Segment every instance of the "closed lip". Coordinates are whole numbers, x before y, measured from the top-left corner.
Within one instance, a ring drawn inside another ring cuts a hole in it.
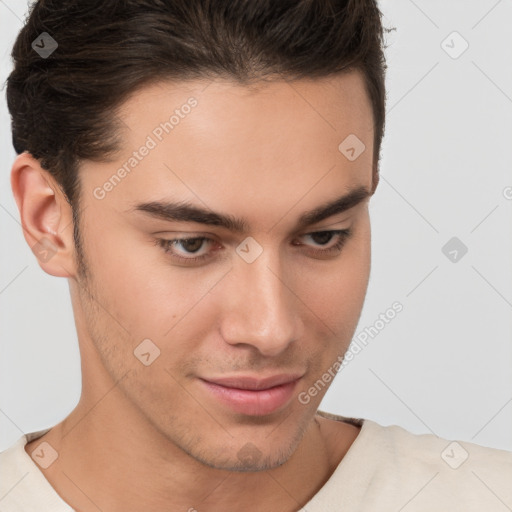
[[[295,373],[293,374],[280,374],[269,376],[264,378],[252,376],[232,376],[216,378],[202,378],[201,380],[220,386],[228,388],[236,389],[257,391],[264,390],[296,381],[301,378],[304,374]]]

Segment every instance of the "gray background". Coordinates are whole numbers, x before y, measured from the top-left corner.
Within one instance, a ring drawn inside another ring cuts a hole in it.
[[[373,326],[378,333],[368,337],[368,343],[340,373],[325,398],[321,409],[340,414],[372,419],[384,425],[396,424],[416,433],[434,433],[442,437],[512,450],[512,199],[512,139],[512,0],[388,0],[380,2],[386,26],[398,29],[387,36],[388,84],[387,123],[382,155],[381,182],[371,204],[373,261],[369,289],[356,336]],[[9,182],[10,169],[14,159],[4,89],[0,106],[0,236],[0,451],[25,433],[52,426],[62,420],[78,402],[80,391],[79,351],[66,280],[45,275],[24,239]],[[27,10],[26,0],[0,0],[1,80],[3,84],[11,68],[9,52]],[[441,250],[453,236],[468,248],[468,253],[452,262]],[[398,300],[404,309],[383,327],[376,321]],[[470,45],[459,57],[465,41]]]

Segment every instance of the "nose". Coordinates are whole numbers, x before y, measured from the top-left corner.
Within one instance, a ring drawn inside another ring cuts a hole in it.
[[[278,256],[272,256],[270,249],[264,251],[252,264],[238,259],[228,277],[229,281],[224,289],[225,297],[221,333],[225,341],[232,345],[249,345],[254,347],[264,356],[270,357],[278,355],[286,350],[288,346],[302,335],[303,325],[297,308],[301,301],[294,295],[292,285],[283,278]]]

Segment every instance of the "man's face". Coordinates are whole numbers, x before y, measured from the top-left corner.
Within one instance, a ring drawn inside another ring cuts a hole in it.
[[[307,392],[348,348],[361,312],[370,272],[370,228],[367,198],[344,211],[297,226],[304,213],[314,211],[356,189],[372,190],[373,125],[371,108],[359,72],[328,79],[261,84],[254,90],[223,81],[156,84],[140,91],[126,102],[119,116],[127,126],[123,150],[114,164],[84,162],[81,169],[83,210],[80,226],[88,279],[71,288],[81,347],[94,346],[101,358],[83,356],[84,391],[94,393],[95,384],[108,376],[122,391],[130,410],[112,410],[112,414],[131,415],[198,460],[217,468],[254,470],[278,466],[289,458],[312,423],[312,419],[328,385],[318,386],[319,393]],[[140,204],[171,203],[187,204],[244,222],[244,232],[196,216],[195,221],[165,219],[160,209]],[[161,246],[159,241],[185,238],[193,239]],[[351,230],[350,237],[324,231]]]

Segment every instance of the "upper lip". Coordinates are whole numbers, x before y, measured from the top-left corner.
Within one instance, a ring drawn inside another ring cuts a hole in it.
[[[303,374],[279,374],[262,378],[251,376],[237,376],[202,379],[208,382],[225,387],[237,389],[252,390],[265,390],[277,386],[293,382],[301,378]]]

